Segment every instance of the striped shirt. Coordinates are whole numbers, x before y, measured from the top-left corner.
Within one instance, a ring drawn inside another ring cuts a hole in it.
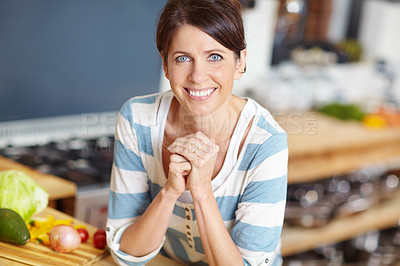
[[[115,154],[110,186],[109,209],[107,223],[107,242],[114,260],[122,265],[143,265],[154,257],[162,249],[165,254],[178,261],[193,265],[207,265],[207,259],[202,246],[193,203],[177,200],[163,242],[157,250],[143,257],[134,257],[119,250],[119,241],[123,231],[143,213],[162,188],[166,182],[162,161],[162,148],[165,124],[170,105],[174,96],[171,91],[133,98],[125,103],[118,114],[115,138]],[[254,118],[240,154],[226,157],[235,159],[230,164],[225,176],[218,175],[211,182],[223,181],[217,186],[213,186],[213,192],[225,225],[241,254],[245,265],[281,265],[280,238],[283,224],[287,185],[287,163],[288,157],[287,136],[268,111],[251,99],[248,98],[239,118],[248,121]],[[229,147],[228,151],[238,152],[238,147]],[[243,135],[243,131],[236,128],[234,132],[240,132],[239,140]],[[240,140],[229,144],[238,145]]]

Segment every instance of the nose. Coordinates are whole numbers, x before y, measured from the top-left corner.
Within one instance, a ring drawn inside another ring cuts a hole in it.
[[[207,68],[205,63],[200,61],[196,61],[192,64],[188,79],[195,84],[199,84],[199,85],[203,83],[207,80],[208,76],[208,73]]]

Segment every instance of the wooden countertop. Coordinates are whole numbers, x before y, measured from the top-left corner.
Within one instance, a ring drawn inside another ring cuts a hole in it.
[[[278,122],[288,133],[289,158],[288,169],[288,178],[289,184],[310,182],[340,174],[346,174],[370,165],[383,164],[399,164],[400,154],[400,128],[370,129],[359,122],[351,121],[343,121],[315,112],[307,113],[295,113],[275,117]],[[282,234],[282,255],[287,256],[312,249],[319,246],[348,239],[371,230],[380,230],[397,224],[400,218],[400,191],[396,196],[364,211],[353,215],[334,219],[326,225],[316,228],[284,227]]]
[[[49,207],[47,207],[44,211],[34,216],[37,217],[47,217],[47,215],[51,215],[56,219],[68,220],[73,219],[75,224],[80,225],[85,225],[88,231],[90,236],[87,242],[80,245],[78,249],[71,253],[66,253],[64,254],[53,251],[50,247],[35,243],[29,243],[23,246],[19,246],[0,242],[0,265],[12,266],[28,265],[82,265],[113,266],[117,264],[115,264],[107,250],[101,250],[94,248],[92,237],[97,228],[72,217],[66,214]],[[181,266],[183,265],[159,254],[155,258],[145,265],[156,266],[160,265],[167,266]]]
[[[145,265],[150,266],[183,266],[184,264],[179,263],[159,254]],[[111,256],[112,255],[107,255],[106,257],[100,260],[88,265],[99,266],[113,266],[117,265],[113,260]],[[24,265],[26,266],[27,264],[3,258],[0,257],[0,265],[7,266],[20,266]]]
[[[173,260],[170,259],[160,254],[159,253],[156,257],[147,263],[146,262],[146,266],[182,266],[185,264],[182,264]],[[109,256],[108,256],[101,260],[91,265],[95,266],[115,266],[116,264],[113,260],[110,254]]]
[[[77,188],[76,184],[72,182],[59,177],[54,176],[49,174],[45,174],[26,166],[4,157],[0,156],[0,171],[12,169],[19,170],[25,173],[30,176],[41,186],[49,193],[49,201],[65,198],[74,197],[76,193]]]
[[[288,179],[289,183],[298,183],[311,181],[338,174],[345,173],[358,169],[372,163],[376,163],[385,159],[400,156],[400,128],[373,129],[369,129],[359,122],[353,121],[343,121],[315,112],[309,112],[307,113],[293,113],[285,115],[276,115],[275,117],[278,122],[288,133],[289,158],[288,173]]]

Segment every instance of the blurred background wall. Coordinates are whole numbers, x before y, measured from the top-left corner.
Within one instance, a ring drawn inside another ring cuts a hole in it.
[[[165,1],[161,0],[121,0],[117,1],[99,0],[76,0],[60,1],[38,0],[0,0],[0,121],[23,119],[93,112],[118,110],[125,100],[133,96],[155,92],[159,90],[160,61],[154,41],[155,26],[158,13]]]

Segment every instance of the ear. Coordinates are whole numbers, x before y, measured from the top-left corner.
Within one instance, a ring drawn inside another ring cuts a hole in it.
[[[167,62],[166,63],[165,58],[163,54],[161,54],[162,61],[163,65],[164,74],[167,79],[169,80],[169,75],[168,71]]]
[[[240,79],[243,73],[245,73],[246,63],[247,50],[245,49],[240,52],[240,57],[241,58],[237,59],[236,69],[234,75],[234,79],[236,80]]]

